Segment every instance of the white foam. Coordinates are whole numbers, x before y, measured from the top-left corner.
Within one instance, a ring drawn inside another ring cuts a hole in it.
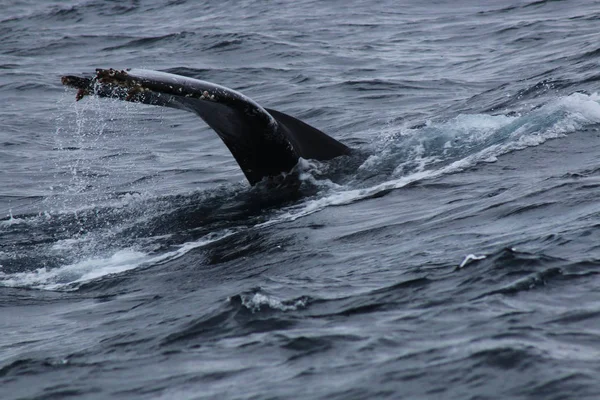
[[[9,274],[0,272],[0,285],[12,287],[26,287],[53,290],[59,289],[69,285],[89,281],[107,275],[123,272],[136,267],[144,260],[146,254],[129,249],[125,249],[117,252],[108,258],[92,258],[73,264],[51,269],[44,267],[38,269],[34,271]]]
[[[19,218],[14,218],[11,216],[10,218],[6,220],[0,221],[0,227],[6,227],[15,225],[20,224],[25,224],[27,221],[25,219]]]
[[[287,221],[292,221],[319,211],[329,206],[344,205],[367,198],[387,190],[400,188],[417,181],[436,178],[443,175],[458,172],[482,162],[494,162],[503,154],[528,147],[537,146],[550,139],[554,139],[600,121],[600,95],[596,93],[589,95],[575,93],[551,102],[527,114],[519,116],[489,115],[479,114],[461,115],[442,123],[428,123],[422,130],[401,131],[399,137],[415,136],[414,140],[409,141],[411,158],[407,161],[412,165],[412,173],[401,176],[403,164],[406,160],[397,165],[390,179],[367,188],[355,189],[332,184],[325,196],[307,201],[297,206],[286,209],[282,214],[256,227],[263,227]],[[438,156],[426,155],[422,143],[427,134],[436,138],[442,135],[450,139],[443,141],[439,150],[444,152],[456,146],[473,147],[491,140],[491,144],[477,151],[469,153],[451,163],[427,170],[427,166],[441,161]],[[382,151],[372,155],[359,167],[359,171],[377,171],[388,158],[393,156],[393,149],[385,148]]]
[[[487,258],[487,256],[486,255],[482,255],[468,254],[460,264],[458,268],[462,268],[474,261],[482,260],[483,259]]]
[[[19,218],[15,218],[12,213],[12,209],[10,209],[8,215],[6,216],[10,217],[6,220],[0,221],[0,227],[7,227],[18,224],[23,224],[27,222],[25,219]]]
[[[249,309],[250,311],[255,312],[260,311],[262,307],[266,306],[272,309],[277,309],[283,311],[292,311],[302,307],[306,307],[306,299],[302,298],[295,301],[291,304],[286,304],[277,298],[260,293],[255,293],[251,296],[242,296],[242,305]]]
[[[121,273],[144,266],[151,265],[179,258],[193,249],[201,247],[231,235],[234,231],[227,231],[217,235],[210,235],[197,241],[185,243],[173,251],[160,254],[150,254],[131,248],[119,250],[108,257],[93,257],[71,264],[51,269],[44,267],[31,271],[8,274],[0,272],[0,285],[10,287],[23,287],[50,290],[74,290],[83,283],[95,280],[110,275]]]
[[[582,122],[586,122],[600,123],[600,94],[594,93],[590,95],[586,95],[581,93],[575,93],[571,95],[560,99],[559,98],[558,105],[564,108],[571,113]]]

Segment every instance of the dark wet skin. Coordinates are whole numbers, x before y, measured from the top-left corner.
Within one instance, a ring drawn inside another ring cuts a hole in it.
[[[80,100],[87,95],[92,95],[179,109],[192,112],[201,117],[218,135],[232,153],[251,185],[255,185],[266,177],[270,178],[289,173],[297,164],[300,158],[324,161],[353,153],[353,150],[317,129],[291,116],[276,110],[264,108],[249,98],[234,90],[208,82],[173,74],[146,70],[133,70],[97,69],[94,77],[63,76],[61,80],[64,85],[78,89],[75,100]]]

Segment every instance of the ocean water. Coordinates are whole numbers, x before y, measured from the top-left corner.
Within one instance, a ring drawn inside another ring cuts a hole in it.
[[[436,1],[432,2],[358,1],[51,1],[15,0],[4,2],[0,14],[0,382],[0,399],[600,399],[600,36],[600,1]],[[150,68],[199,78],[239,90],[262,105],[294,115],[361,152],[363,158],[344,157],[325,163],[302,159],[295,168],[302,184],[295,190],[250,185],[220,139],[197,116],[180,111],[89,97],[76,103],[74,91],[60,85],[62,74],[91,75],[95,68]]]

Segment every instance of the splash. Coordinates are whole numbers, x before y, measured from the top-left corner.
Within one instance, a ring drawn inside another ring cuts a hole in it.
[[[308,297],[302,297],[290,300],[283,300],[279,299],[274,296],[265,294],[260,292],[256,292],[249,294],[244,294],[239,296],[242,305],[252,312],[255,313],[260,311],[269,309],[283,311],[294,311],[307,306],[308,301]],[[232,302],[232,297],[227,300]]]
[[[360,166],[354,180],[345,186],[323,185],[328,188],[320,197],[310,199],[299,205],[291,207],[275,218],[260,225],[267,226],[304,217],[328,207],[348,204],[373,197],[383,192],[404,187],[412,183],[431,179],[458,172],[483,162],[495,162],[499,156],[514,151],[540,145],[548,140],[560,137],[600,122],[600,95],[596,93],[590,95],[575,93],[547,103],[527,114],[514,116],[474,114],[460,115],[447,121],[436,123],[429,122],[423,127],[415,129],[402,129],[395,135],[386,135],[373,154]],[[376,175],[378,180],[367,178]],[[366,181],[370,185],[362,187]]]
[[[545,142],[600,123],[600,95],[575,93],[549,102],[523,115],[486,115],[482,114],[460,115],[444,122],[430,122],[419,128],[402,128],[392,135],[383,135],[375,145],[376,149],[344,184],[336,183],[327,178],[327,164],[301,160],[297,168],[301,180],[319,188],[317,193],[301,201],[280,209],[253,225],[228,226],[212,229],[199,239],[195,239],[157,251],[157,246],[161,248],[161,237],[132,237],[115,248],[115,237],[144,226],[151,220],[164,215],[167,219],[172,211],[184,212],[193,204],[206,202],[206,196],[185,197],[183,202],[168,198],[159,199],[145,194],[129,194],[101,199],[104,214],[97,219],[99,203],[92,201],[58,212],[44,213],[37,216],[11,216],[0,223],[3,233],[18,236],[21,229],[43,230],[44,224],[61,225],[65,231],[62,237],[55,238],[49,246],[43,247],[45,240],[40,240],[41,246],[28,249],[33,253],[56,254],[66,260],[59,265],[51,267],[42,265],[34,270],[15,272],[0,268],[0,285],[55,290],[74,290],[83,283],[177,258],[194,249],[216,241],[244,229],[263,229],[271,225],[295,220],[333,206],[341,206],[373,197],[387,191],[404,187],[409,184],[459,172],[480,163],[493,162],[503,154],[541,144]],[[245,304],[249,309],[297,307],[259,293],[246,299]],[[1,255],[4,260],[16,255],[13,251],[4,251]],[[65,221],[70,214],[73,230],[69,230]],[[74,180],[75,192],[79,192],[79,180]],[[229,196],[225,195],[214,201],[225,202]],[[462,264],[473,261],[467,257]]]
[[[85,283],[128,271],[176,259],[192,250],[220,240],[235,233],[229,230],[218,235],[211,235],[196,241],[184,243],[172,251],[160,254],[151,254],[131,248],[122,249],[117,251],[109,257],[93,257],[71,264],[55,268],[48,268],[44,267],[31,271],[8,274],[1,271],[2,267],[0,264],[0,285],[8,287],[22,287],[57,291],[62,290],[66,291],[75,290]],[[63,242],[54,246],[66,246],[67,242]]]

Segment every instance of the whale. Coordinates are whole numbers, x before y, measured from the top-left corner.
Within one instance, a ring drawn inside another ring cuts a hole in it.
[[[78,101],[89,95],[145,104],[173,108],[194,113],[213,129],[229,150],[240,167],[249,183],[253,186],[266,179],[290,173],[297,164],[300,158],[324,161],[351,154],[354,150],[312,126],[288,114],[269,108],[265,108],[238,91],[213,83],[171,73],[142,69],[96,69],[95,75],[91,77],[68,75],[61,78],[63,85],[77,89],[76,100]]]

